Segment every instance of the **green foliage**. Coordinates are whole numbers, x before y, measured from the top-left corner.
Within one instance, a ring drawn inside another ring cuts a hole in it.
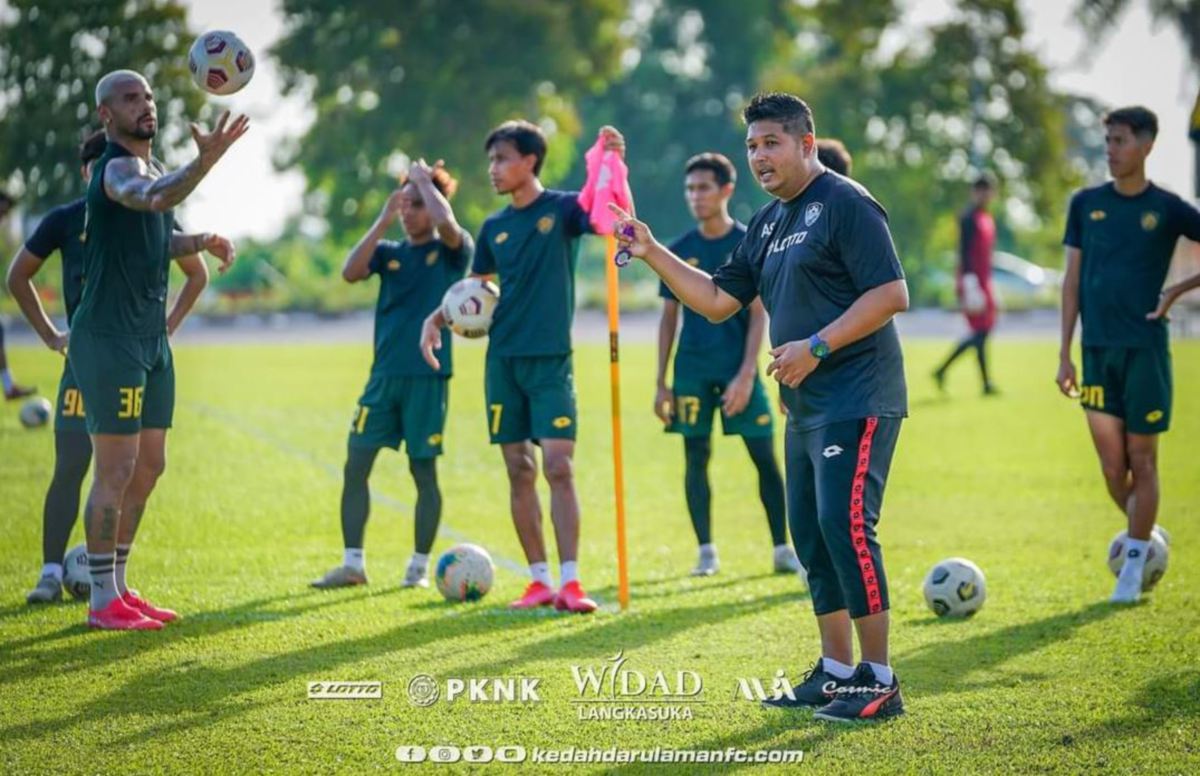
[[[7,13],[0,13],[0,113],[0,181],[12,186],[29,212],[40,213],[81,193],[77,147],[86,132],[100,127],[95,116],[94,86],[105,73],[124,68],[140,71],[155,89],[161,131],[156,143],[156,154],[171,159],[175,151],[191,144],[186,120],[206,117],[204,93],[192,84],[187,66],[187,52],[196,33],[188,27],[184,5],[178,0],[88,0],[84,2],[51,2],[47,0],[9,0]]]
[[[745,221],[766,199],[745,170],[740,110],[748,98],[757,88],[763,69],[784,52],[795,26],[788,10],[792,3],[787,0],[748,0],[744,2],[664,0],[660,3],[631,3],[631,27],[635,30],[630,61],[636,62],[607,92],[584,100],[583,114],[588,128],[608,123],[618,126],[629,140],[627,156],[640,217],[651,223],[664,240],[694,226],[683,201],[683,170],[686,159],[699,152],[714,151],[726,154],[743,173],[730,208],[735,216]],[[575,177],[583,177],[582,165],[578,163]]]
[[[282,65],[286,91],[309,94],[316,109],[316,123],[279,161],[285,165],[298,164],[307,176],[311,206],[327,217],[334,236],[357,235],[378,212],[408,157],[442,158],[462,183],[456,205],[460,220],[474,228],[499,201],[491,194],[482,144],[488,130],[503,120],[520,117],[539,122],[548,133],[551,149],[542,177],[549,184],[561,179],[570,166],[574,144],[581,131],[575,104],[580,95],[601,90],[616,72],[623,43],[619,28],[625,5],[619,0],[585,0],[581,2],[476,0],[453,3],[418,0],[382,14],[377,3],[339,0],[283,0],[287,31],[273,51]]]
[[[1195,66],[1200,67],[1200,0],[1146,0],[1149,12],[1156,22],[1167,23],[1177,28],[1186,45],[1192,62]],[[1085,30],[1093,40],[1111,33],[1124,13],[1133,4],[1133,0],[1077,0],[1075,7],[1076,15]]]
[[[768,87],[799,92],[813,105],[819,135],[841,137],[854,155],[854,173],[889,210],[892,232],[907,269],[918,279],[939,262],[930,242],[942,222],[966,205],[969,182],[983,169],[993,171],[1001,181],[1000,219],[1016,234],[1058,229],[1069,192],[1082,180],[1080,166],[1067,163],[1071,146],[1067,115],[1074,103],[1050,87],[1046,68],[1024,40],[1024,25],[1016,0],[959,0],[952,19],[908,38],[892,52],[879,45],[885,28],[897,21],[897,5],[863,0],[849,8],[846,3],[823,1],[797,11],[803,31],[789,57],[778,61],[763,81]]]

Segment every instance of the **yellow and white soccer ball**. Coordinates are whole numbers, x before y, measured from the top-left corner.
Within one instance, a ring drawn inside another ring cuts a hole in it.
[[[494,578],[494,567],[490,556],[484,548],[474,544],[465,543],[454,546],[439,558],[435,571],[435,583],[440,593],[450,602],[474,601],[483,598],[491,588]]]
[[[964,558],[952,557],[935,564],[924,580],[923,589],[926,602],[932,611],[940,617],[966,617],[975,614],[983,605],[986,599],[986,582],[982,571],[976,564]]]
[[[1169,557],[1169,547],[1165,533],[1157,525],[1151,536],[1144,565],[1142,591],[1150,591],[1166,573]],[[1126,555],[1125,543],[1127,539],[1127,531],[1121,531],[1111,540],[1108,557],[1108,565],[1114,576],[1118,576],[1124,563]]]
[[[26,400],[22,405],[19,412],[19,419],[22,425],[27,428],[38,428],[46,425],[53,416],[53,406],[45,397],[33,397]]]
[[[190,72],[195,83],[201,88],[215,95],[230,95],[242,89],[252,78],[255,68],[255,58],[248,46],[233,32],[219,30],[205,33],[199,36],[190,49],[188,60]]]
[[[494,311],[499,299],[499,290],[495,284],[480,278],[469,277],[456,282],[446,292],[442,301],[442,314],[452,331],[466,338],[477,338],[486,335],[491,325]]]

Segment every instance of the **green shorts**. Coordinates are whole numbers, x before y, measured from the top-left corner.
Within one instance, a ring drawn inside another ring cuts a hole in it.
[[[488,428],[492,444],[514,443],[529,440],[576,438],[577,415],[571,355],[517,357],[493,356],[489,354],[486,359],[485,384]]]
[[[166,429],[171,427],[175,400],[175,378],[172,355],[166,334],[145,337],[117,336],[74,330],[70,333],[69,364],[86,408],[86,424],[89,434],[135,434],[146,428]]]
[[[379,448],[386,447],[398,450],[403,439],[409,458],[420,459],[432,458],[442,454],[443,435],[447,411],[449,378],[442,376],[389,376],[371,375],[358,404],[350,429],[348,445],[358,448]]]
[[[1084,408],[1123,418],[1128,432],[1138,434],[1158,434],[1169,429],[1172,399],[1172,378],[1170,353],[1166,347],[1137,348],[1084,346],[1083,351],[1083,383],[1081,387],[1081,403]]]
[[[71,368],[70,362],[66,360],[60,381],[56,403],[55,423],[54,427],[56,433],[72,433],[87,434],[87,429],[84,402]]]
[[[674,418],[666,428],[667,432],[681,434],[686,437],[708,437],[712,435],[714,414],[719,413],[723,394],[729,381],[676,376],[673,387],[675,399]],[[761,382],[756,375],[748,403],[743,411],[731,417],[721,414],[721,422],[724,435],[739,435],[745,438],[767,437],[773,434],[773,419],[768,398]]]
[[[446,407],[450,394],[450,378],[434,374],[417,377],[389,377],[385,375],[372,374],[354,412],[354,419],[350,425],[350,447],[388,447],[398,451],[402,440],[410,458],[432,458],[442,455],[442,437],[446,424]]]

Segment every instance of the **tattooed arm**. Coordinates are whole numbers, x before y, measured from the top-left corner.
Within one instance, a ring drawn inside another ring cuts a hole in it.
[[[222,114],[212,132],[204,134],[196,124],[191,124],[191,131],[199,152],[196,158],[183,167],[173,172],[161,175],[142,158],[134,156],[114,158],[104,169],[104,190],[110,199],[132,210],[162,212],[172,209],[187,197],[232,144],[248,130],[249,120],[244,116],[239,116],[230,123],[228,110]]]

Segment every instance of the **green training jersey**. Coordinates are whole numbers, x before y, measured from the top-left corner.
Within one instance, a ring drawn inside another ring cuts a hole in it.
[[[84,283],[82,296],[72,322],[72,328],[101,334],[140,337],[166,334],[166,304],[173,218],[173,212],[146,212],[130,209],[110,199],[104,189],[104,174],[108,163],[114,159],[133,155],[127,149],[110,141],[100,159],[96,162],[86,198],[87,208],[84,232]]]
[[[380,284],[375,316],[373,375],[393,377],[442,375],[449,376],[452,371],[452,337],[444,336],[442,349],[437,353],[442,368],[436,372],[424,360],[420,353],[420,337],[423,320],[430,310],[438,304],[447,289],[464,274],[472,256],[473,246],[470,236],[463,232],[460,248],[452,249],[437,239],[415,246],[408,242],[380,241],[369,263],[370,273],[380,275]]]
[[[738,313],[719,324],[710,323],[705,317],[682,305],[682,327],[674,362],[674,379],[692,378],[728,381],[738,373],[744,356],[750,313],[748,308],[742,308]],[[689,264],[711,275],[725,263],[746,234],[746,226],[736,222],[729,233],[717,239],[706,239],[698,229],[691,230],[670,244],[669,249]],[[659,294],[664,299],[678,301],[666,283],[660,282]]]
[[[501,294],[489,333],[489,354],[500,356],[540,356],[569,354],[571,350],[571,327],[575,303],[575,270],[580,236],[591,231],[588,214],[578,205],[578,193],[546,190],[533,202],[523,208],[507,207],[486,219],[478,235],[472,272],[481,275],[498,274]]]
[[[1077,192],[1071,200],[1063,244],[1081,250],[1079,293],[1083,345],[1102,347],[1145,347],[1166,346],[1167,326],[1164,320],[1147,320],[1146,315],[1156,309],[1179,236],[1200,241],[1200,212],[1173,193],[1151,184],[1137,196],[1122,196],[1111,182]]]

